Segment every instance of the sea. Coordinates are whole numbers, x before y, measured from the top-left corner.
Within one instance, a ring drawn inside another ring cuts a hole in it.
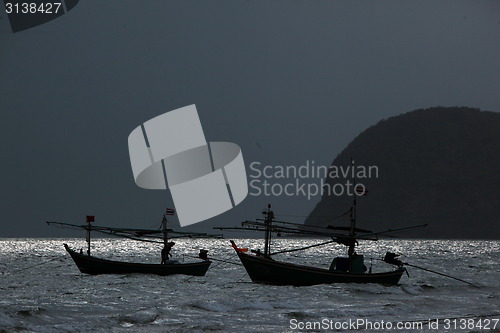
[[[209,250],[209,254],[214,260],[205,277],[194,277],[179,275],[165,277],[139,274],[91,276],[80,272],[64,249],[63,242],[75,249],[86,248],[85,239],[35,239],[0,239],[0,332],[349,332],[500,332],[500,241],[432,240],[381,240],[377,242],[362,242],[357,248],[358,253],[365,255],[365,264],[375,273],[394,269],[380,260],[387,251],[399,253],[403,261],[467,281],[474,285],[408,266],[408,275],[403,275],[399,285],[389,286],[373,284],[337,284],[302,287],[265,285],[252,283],[227,239],[179,239],[171,252],[178,261],[192,262],[201,248]],[[159,263],[161,246],[115,238],[100,238],[92,240],[92,254],[99,257],[123,261]],[[319,267],[328,268],[333,257],[347,254],[343,245],[329,245],[295,252],[276,255],[274,259]],[[305,247],[325,240],[300,238],[274,238],[273,251]],[[262,239],[236,239],[237,246],[263,250]]]

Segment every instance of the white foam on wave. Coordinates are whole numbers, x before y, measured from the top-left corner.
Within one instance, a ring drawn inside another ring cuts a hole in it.
[[[243,309],[243,310],[247,309],[258,310],[270,310],[274,309],[274,306],[267,302],[259,301],[253,301],[249,300],[251,301],[247,301],[236,304],[236,308],[239,310]]]
[[[210,301],[197,300],[188,304],[190,307],[202,309],[207,311],[216,312],[231,312],[235,310],[235,307],[229,306],[220,302]]]
[[[418,295],[422,293],[424,291],[422,287],[417,285],[402,285],[401,288],[404,291],[409,294],[414,295]]]
[[[282,301],[278,301],[272,302],[272,306],[275,308],[280,309],[303,309],[305,308],[303,304],[297,301],[293,300],[280,300]]]
[[[225,301],[218,300],[216,301],[198,301],[190,303],[189,302],[189,306],[215,312],[233,312],[241,310],[275,310],[273,309],[285,310],[289,309],[291,310],[302,309],[305,307],[300,303],[293,300],[262,301],[258,300]]]
[[[123,326],[129,326],[137,324],[148,324],[153,322],[157,319],[159,315],[156,311],[146,310],[142,310],[129,314],[123,315],[119,317],[119,320]]]
[[[350,284],[346,285],[346,289],[356,294],[363,294],[382,295],[401,294],[405,293],[397,286],[387,286],[376,284]]]

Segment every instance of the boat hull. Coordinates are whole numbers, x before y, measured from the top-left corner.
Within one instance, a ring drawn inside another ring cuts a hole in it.
[[[246,254],[240,251],[236,251],[249,276],[253,282],[277,285],[285,285],[304,286],[321,284],[344,283],[375,283],[387,285],[393,285],[398,283],[405,270],[404,268],[398,268],[397,270],[383,273],[356,273],[342,272],[282,262],[258,256]]]
[[[206,273],[211,263],[209,260],[195,263],[158,264],[149,264],[122,262],[103,259],[78,253],[72,250],[65,243],[64,245],[66,250],[70,255],[82,274],[83,273],[95,275],[100,274],[124,274],[135,273],[161,275],[163,276],[168,275],[178,274],[198,276],[204,276]]]

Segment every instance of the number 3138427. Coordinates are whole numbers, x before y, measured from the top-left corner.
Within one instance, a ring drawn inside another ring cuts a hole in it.
[[[25,3],[12,3],[9,2],[5,3],[6,13],[9,14],[57,14],[59,11],[61,6],[61,2],[57,2],[35,3],[23,2]]]

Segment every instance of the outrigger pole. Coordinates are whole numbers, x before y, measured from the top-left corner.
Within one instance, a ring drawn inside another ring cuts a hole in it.
[[[439,275],[447,277],[458,281],[466,283],[475,287],[479,288],[478,286],[470,282],[439,272],[425,268],[415,265],[404,262],[396,258],[400,255],[399,254],[388,252],[387,252],[383,260],[381,261],[383,261],[390,264],[396,265],[399,267],[401,267],[405,265],[409,266],[429,272]]]
[[[92,225],[91,228],[92,231],[114,236],[126,238],[139,241],[158,243],[163,243],[163,236],[154,236],[154,235],[163,233],[161,225],[160,226],[160,230],[156,229],[148,229],[126,228],[118,228],[99,226]],[[168,239],[188,237],[191,238],[201,237],[199,238],[212,237],[223,238],[221,234],[212,235],[204,233],[200,233],[180,232],[167,228]],[[88,224],[78,225],[67,223],[50,221],[46,221],[47,224],[52,225],[56,225],[64,227],[80,228],[81,229],[88,230]],[[148,237],[162,239],[160,240],[156,240],[144,239],[140,237]],[[172,236],[172,233],[179,235],[177,236]]]
[[[328,236],[332,238],[332,240],[321,243],[299,248],[288,250],[286,250],[270,253],[270,255],[292,252],[308,249],[314,247],[321,246],[333,243],[337,243],[342,244],[349,238],[345,237],[333,236],[329,234],[314,233],[313,235],[322,236]],[[402,230],[410,229],[420,227],[424,227],[428,224],[422,224],[424,225],[419,225],[407,227],[396,229],[391,229],[380,232],[372,233],[368,235],[376,235],[383,234],[389,232],[396,232]],[[372,240],[374,241],[378,239],[374,239],[366,238],[362,235],[361,237],[358,237],[358,239],[368,240]],[[230,229],[252,230],[254,229],[240,228],[232,228]],[[282,230],[282,232],[290,232],[286,230]],[[259,230],[258,228],[254,230]]]
[[[407,263],[402,263],[405,265],[409,266],[426,271],[439,275],[447,277],[458,281],[466,283],[477,288],[479,288],[478,286],[470,282],[442,273],[428,269],[415,265]]]

